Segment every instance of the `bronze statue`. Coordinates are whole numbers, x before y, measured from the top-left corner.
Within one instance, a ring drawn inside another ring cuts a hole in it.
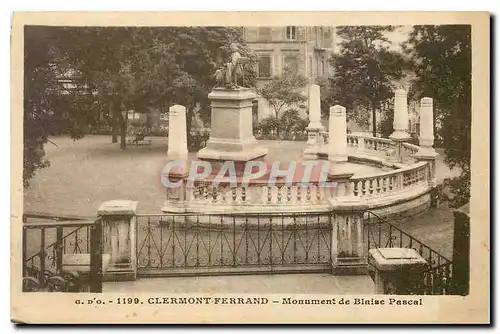
[[[248,58],[244,57],[238,52],[238,48],[236,43],[231,43],[230,48],[232,52],[230,60],[225,64],[225,68],[221,67],[217,69],[214,75],[217,82],[217,87],[223,87],[233,89],[244,86],[244,76],[243,65],[248,62]],[[239,82],[239,78],[242,82],[240,87]]]

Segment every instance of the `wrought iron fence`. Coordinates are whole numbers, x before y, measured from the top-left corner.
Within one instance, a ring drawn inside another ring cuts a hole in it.
[[[289,271],[322,271],[330,268],[331,260],[331,230],[330,215],[326,213],[281,213],[277,214],[224,214],[214,215],[186,214],[138,215],[137,238],[137,250],[138,272],[143,275],[166,274],[170,273],[180,274],[195,270],[194,274],[208,273],[206,274],[231,273]]]
[[[433,295],[436,294],[454,294],[453,281],[453,262],[433,249],[427,246],[422,242],[395,226],[371,211],[367,211],[365,215],[365,230],[368,249],[379,248],[407,248],[416,250],[420,256],[425,259],[427,263],[427,267],[424,271],[419,273],[418,279],[411,279],[414,284],[408,292],[413,291],[413,293]],[[369,259],[369,265],[374,265]]]
[[[23,214],[22,264],[23,286],[23,292],[47,291],[52,292],[102,292],[102,252],[102,223],[100,218],[96,220],[81,220],[75,217],[58,217],[53,215],[35,214]],[[75,258],[73,254],[78,254]]]

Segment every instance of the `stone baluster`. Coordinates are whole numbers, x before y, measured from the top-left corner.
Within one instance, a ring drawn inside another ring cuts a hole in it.
[[[329,130],[330,138],[329,146],[328,151],[328,160],[336,162],[345,162],[348,160],[347,141],[346,109],[344,106],[337,105],[330,108]]]
[[[136,230],[137,220],[136,213],[138,202],[126,200],[114,200],[102,203],[98,211],[98,216],[102,217],[103,225],[103,232],[105,236],[104,253],[110,255],[110,262],[104,276],[106,280],[114,280],[118,281],[129,280],[135,280],[137,273],[136,244]]]

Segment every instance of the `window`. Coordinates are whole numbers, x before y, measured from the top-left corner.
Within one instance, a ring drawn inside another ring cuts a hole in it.
[[[286,71],[290,71],[291,73],[296,74],[298,73],[298,60],[297,56],[285,56],[284,68]]]
[[[287,26],[286,29],[286,39],[289,40],[295,40],[296,38],[296,26]]]
[[[258,62],[258,77],[262,78],[266,78],[271,77],[271,57],[269,56],[260,56]]]
[[[258,37],[259,41],[271,41],[271,28],[267,27],[259,27],[258,30]]]
[[[321,57],[320,70],[320,75],[324,75],[325,73],[325,58],[323,57]]]

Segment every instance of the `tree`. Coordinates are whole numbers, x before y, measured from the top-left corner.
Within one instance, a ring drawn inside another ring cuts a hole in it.
[[[471,125],[471,33],[470,26],[464,25],[445,25],[437,26],[428,25],[424,26],[414,26],[405,47],[407,53],[414,61],[414,69],[416,76],[413,86],[416,98],[431,97],[434,101],[435,123],[439,122],[441,125],[435,133],[442,138],[445,155],[445,162],[451,167],[459,167],[462,171],[460,177],[445,181],[452,193],[454,206],[460,207],[469,201],[470,193]]]
[[[246,69],[246,83],[253,87],[256,75],[252,65],[256,57],[244,43],[242,27],[61,27],[33,26],[25,28],[24,129],[24,174],[25,186],[37,169],[48,166],[48,161],[43,160],[43,147],[51,134],[68,134],[74,139],[80,138],[86,133],[85,126],[98,124],[103,119],[108,119],[113,129],[112,141],[117,142],[118,130],[121,135],[121,149],[126,148],[127,116],[123,113],[128,110],[145,111],[154,107],[164,111],[174,104],[184,104],[187,108],[188,141],[190,137],[191,119],[197,109],[203,121],[210,121],[210,112],[208,94],[215,84],[214,71],[228,60],[230,55],[229,44],[234,41],[239,44],[241,54],[251,59]],[[63,92],[61,81],[66,74],[72,88]]]
[[[275,118],[278,119],[281,112],[285,107],[290,108],[294,108],[307,101],[307,97],[303,95],[302,90],[307,84],[307,78],[285,69],[285,73],[281,76],[275,76],[260,89],[258,89],[258,94],[266,100],[271,106],[275,114]]]
[[[255,62],[255,57],[244,44],[242,27],[205,27],[103,28],[98,28],[67,28],[66,40],[73,45],[77,39],[79,47],[66,50],[67,59],[82,72],[91,86],[97,91],[97,96],[111,108],[111,119],[114,128],[120,127],[122,136],[122,148],[125,148],[126,117],[121,116],[122,111],[133,109],[146,110],[154,108],[166,111],[172,103],[186,105],[188,136],[189,141],[191,123],[195,108],[201,109],[200,117],[207,122],[210,117],[208,94],[215,83],[213,75],[217,67],[226,62],[229,57],[229,44],[234,41],[240,45],[240,52]],[[250,64],[247,71],[246,82],[253,86],[255,80],[255,72]]]
[[[84,131],[84,125],[92,122],[93,117],[90,106],[92,100],[86,87],[79,82],[75,82],[68,87],[63,85],[61,81],[65,68],[61,64],[58,49],[58,35],[59,29],[54,27],[48,27],[26,26],[24,32],[24,73],[23,124],[23,183],[26,188],[36,170],[44,168],[50,165],[44,157],[44,146],[48,141],[50,135],[65,133],[75,139],[80,138]]]
[[[50,63],[50,40],[52,36],[42,33],[35,32],[26,26],[25,31],[24,74],[24,121],[23,142],[24,146],[23,163],[23,181],[25,188],[36,170],[49,166],[47,162],[43,160],[44,153],[43,146],[47,141],[50,124],[51,113],[54,103],[53,99],[54,97],[53,92],[56,88],[55,77],[55,73]]]
[[[147,79],[139,74],[143,72],[143,64],[144,60],[142,52],[147,46],[147,40],[142,32],[142,28],[90,27],[67,27],[58,32],[59,41],[58,46],[63,59],[68,66],[82,75],[83,79],[90,88],[97,103],[109,110],[105,113],[110,117],[112,129],[112,141],[117,142],[117,131],[121,134],[120,148],[126,148],[126,136],[127,118],[124,112],[128,110],[144,107],[141,103],[140,95],[141,81]]]
[[[334,74],[329,83],[330,90],[323,99],[323,105],[341,104],[353,113],[354,109],[359,112],[370,111],[372,115],[373,136],[377,136],[377,128],[376,113],[381,110],[382,105],[393,97],[394,82],[403,78],[404,74],[403,70],[406,65],[402,55],[389,49],[390,43],[384,33],[394,31],[395,26],[342,26],[337,29],[337,33],[342,40],[340,44],[340,53],[333,56],[331,60],[334,70]]]

